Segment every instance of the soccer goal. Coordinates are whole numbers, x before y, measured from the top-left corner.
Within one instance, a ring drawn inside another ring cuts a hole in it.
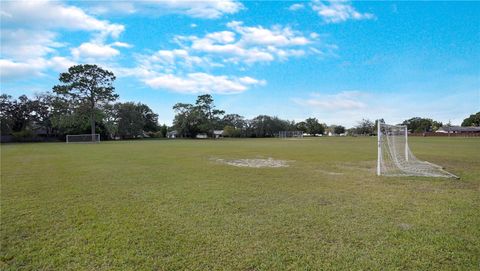
[[[410,150],[408,144],[408,133],[407,126],[403,125],[390,125],[386,124],[381,121],[378,121],[377,131],[378,139],[377,175],[392,176],[414,176],[437,177],[443,177],[458,178],[457,176],[446,171],[440,166],[435,164],[417,159]]]
[[[77,135],[67,135],[66,138],[66,143],[96,143],[100,142],[100,135],[98,134],[81,134]]]
[[[303,138],[303,132],[301,131],[280,131],[278,135],[278,137],[283,139],[288,138]]]

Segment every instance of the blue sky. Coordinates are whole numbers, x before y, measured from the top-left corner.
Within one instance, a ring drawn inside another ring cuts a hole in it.
[[[136,101],[145,103],[158,113],[161,123],[171,124],[173,117],[172,106],[178,102],[194,102],[197,95],[211,92],[219,108],[251,118],[262,113],[298,121],[314,116],[322,122],[350,127],[363,118],[383,118],[389,123],[396,123],[417,116],[458,124],[467,116],[480,110],[480,2],[340,1],[271,1],[265,2],[227,0],[222,2],[206,1],[169,1],[2,1],[0,9],[1,27],[1,53],[0,62],[1,92],[15,96],[49,91],[58,81],[58,75],[73,64],[94,63],[113,71],[117,75],[116,89],[121,101]]]

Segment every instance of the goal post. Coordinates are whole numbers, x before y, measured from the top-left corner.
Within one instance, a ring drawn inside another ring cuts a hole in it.
[[[381,131],[380,120],[378,120],[377,123],[377,176],[380,176],[381,174],[381,160],[382,156],[381,139]]]
[[[303,132],[301,131],[279,131],[278,133],[278,137],[283,139],[288,138],[303,138]]]
[[[76,135],[66,135],[66,143],[96,143],[100,142],[100,134],[80,134]]]
[[[378,119],[377,124],[377,176],[414,176],[437,177],[458,178],[457,176],[444,170],[441,166],[428,162],[417,159],[410,150],[408,143],[408,130],[406,125],[389,125]]]

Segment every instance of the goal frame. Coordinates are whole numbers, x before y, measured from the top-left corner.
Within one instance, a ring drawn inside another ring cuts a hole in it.
[[[100,134],[77,134],[75,135],[66,135],[66,142],[67,144],[76,143],[100,143]],[[90,140],[86,141],[69,141],[69,137],[73,137],[75,136],[90,137],[91,140],[92,136],[95,136],[96,140],[94,141]]]
[[[441,166],[425,161],[419,160],[411,151],[408,144],[408,127],[405,125],[391,125],[387,124],[382,120],[377,120],[377,161],[376,176],[408,176],[431,177],[437,177],[454,178],[459,179],[459,177],[445,170]],[[385,157],[386,161],[382,161]]]
[[[278,138],[284,139],[291,138],[303,138],[303,132],[298,130],[289,130],[287,131],[279,131],[278,134]]]

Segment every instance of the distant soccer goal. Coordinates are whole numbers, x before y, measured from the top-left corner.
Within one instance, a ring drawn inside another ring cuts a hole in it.
[[[386,124],[381,121],[378,121],[377,134],[378,132],[378,145],[377,168],[377,175],[392,176],[414,176],[437,177],[445,177],[458,178],[458,177],[442,169],[442,167],[438,165],[424,161],[418,160],[413,154],[409,148],[408,141],[408,133],[407,126],[403,125],[390,125]]]
[[[98,134],[81,134],[77,135],[67,135],[66,138],[66,143],[96,143],[100,142],[100,135]]]
[[[281,131],[278,133],[278,137],[283,139],[290,138],[303,138],[303,132],[301,131]]]

